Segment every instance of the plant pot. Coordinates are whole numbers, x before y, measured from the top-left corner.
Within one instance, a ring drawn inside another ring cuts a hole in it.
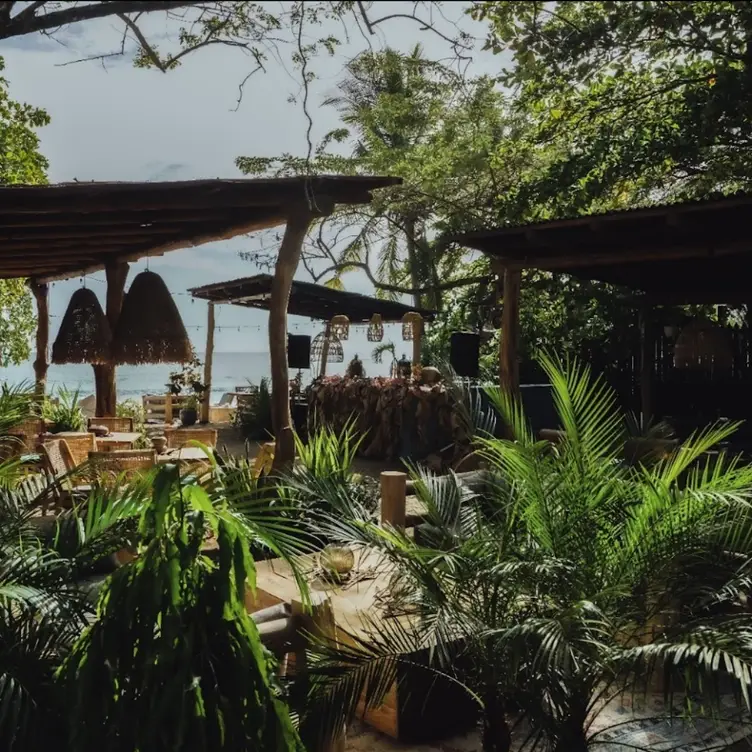
[[[197,422],[198,418],[198,413],[196,408],[183,408],[180,412],[180,418],[182,426],[192,426]]]

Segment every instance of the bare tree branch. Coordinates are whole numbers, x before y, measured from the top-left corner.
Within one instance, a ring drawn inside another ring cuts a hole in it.
[[[172,10],[177,8],[203,5],[200,0],[185,1],[163,0],[145,2],[109,0],[108,2],[97,2],[84,5],[70,4],[60,10],[53,10],[48,13],[36,14],[48,3],[44,2],[33,2],[14,17],[0,24],[0,39],[8,38],[57,28],[78,22],[123,14]]]
[[[374,20],[369,19],[366,8],[362,0],[357,0],[357,5],[364,22],[368,31],[371,35],[375,35],[375,27],[380,24],[395,19],[402,19],[409,20],[419,23],[421,31],[430,31],[454,46],[467,50],[471,49],[471,46],[457,39],[453,39],[437,29],[434,25],[414,14],[400,13],[390,14]]]
[[[124,14],[121,13],[117,15],[133,33],[145,53],[156,67],[163,73],[167,72],[167,68],[163,65],[155,51],[148,42],[134,20]]]

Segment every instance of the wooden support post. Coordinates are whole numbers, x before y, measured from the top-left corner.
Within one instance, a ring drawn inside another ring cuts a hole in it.
[[[331,322],[327,321],[325,329],[324,342],[323,342],[319,375],[320,378],[326,376],[328,353],[329,355],[329,340],[331,336]]]
[[[105,274],[107,278],[107,299],[105,311],[111,329],[114,334],[123,304],[123,299],[125,295],[125,281],[128,276],[128,264],[123,261],[113,261],[105,266]],[[94,381],[96,385],[97,399],[96,415],[101,417],[112,418],[117,411],[117,387],[115,383],[115,363],[103,363],[94,367]]]
[[[306,204],[299,204],[290,211],[275,267],[271,291],[269,321],[269,337],[272,389],[272,421],[275,438],[274,471],[290,468],[295,459],[295,448],[290,403],[289,377],[287,355],[287,310],[292,282],[300,260],[304,239],[315,214]]]
[[[506,268],[503,273],[503,306],[500,348],[500,387],[510,392],[515,393],[519,391],[519,373],[518,354],[519,320],[520,270],[516,269]]]
[[[648,426],[653,417],[652,400],[652,388],[655,348],[653,333],[652,308],[648,306],[642,306],[639,312],[640,346],[640,393],[642,422],[643,430]]]
[[[406,473],[395,471],[385,471],[380,474],[381,496],[381,524],[404,529],[406,518],[406,497],[407,477]]]
[[[413,367],[421,365],[421,357],[422,341],[424,325],[424,322],[421,318],[419,321],[413,322],[413,344],[412,363]]]
[[[36,302],[37,312],[36,347],[36,357],[33,365],[35,374],[35,396],[40,400],[44,398],[46,390],[46,382],[48,367],[47,353],[49,342],[49,286],[32,279],[28,283]]]
[[[210,419],[211,391],[214,340],[215,322],[215,304],[209,301],[208,308],[206,349],[204,363],[204,384],[205,390],[202,402],[201,413],[201,423],[208,423]]]
[[[292,600],[291,605],[292,614],[297,623],[300,633],[305,639],[295,647],[295,670],[298,681],[304,680],[308,673],[307,660],[305,649],[307,640],[312,637],[336,643],[338,638],[331,602],[324,592],[312,592],[310,596],[310,606],[299,600]],[[331,739],[325,740],[321,745],[317,745],[315,752],[345,752],[345,727]]]
[[[170,425],[173,421],[173,413],[172,394],[168,393],[165,398],[164,413],[164,420],[165,424]]]

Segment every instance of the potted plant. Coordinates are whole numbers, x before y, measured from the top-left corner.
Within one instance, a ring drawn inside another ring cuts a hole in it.
[[[198,412],[199,400],[197,394],[192,394],[183,402],[183,406],[180,412],[180,420],[182,425],[186,427],[194,425],[198,419]]]
[[[203,398],[207,388],[200,380],[201,361],[194,355],[191,361],[183,365],[182,370],[170,372],[167,388],[170,394],[174,396],[180,396],[189,395],[183,402],[180,412],[180,419],[183,426],[192,426],[198,421],[198,407]]]

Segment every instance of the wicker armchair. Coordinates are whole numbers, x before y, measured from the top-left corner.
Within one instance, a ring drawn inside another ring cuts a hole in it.
[[[207,428],[176,429],[168,431],[165,434],[168,441],[168,448],[173,449],[181,448],[193,441],[197,441],[210,447],[215,448],[217,443],[217,430]]]
[[[45,471],[50,479],[51,495],[54,505],[64,507],[69,506],[77,493],[83,496],[90,490],[90,486],[82,485],[74,485],[71,481],[69,475],[77,466],[66,440],[60,439],[44,442],[38,447],[42,456]],[[43,514],[46,510],[45,504],[42,508]]]
[[[88,453],[92,470],[97,477],[108,476],[119,476],[123,475],[127,477],[147,471],[156,465],[156,452],[152,449],[129,449],[131,450],[108,451],[102,452],[96,451]]]
[[[67,474],[75,468],[76,464],[69,446],[65,440],[59,439],[45,442],[40,447],[46,470],[55,477],[59,477]]]
[[[60,438],[64,439],[68,446],[74,461],[77,466],[86,462],[90,452],[96,450],[96,443],[94,434],[90,433],[65,433],[60,435]]]

